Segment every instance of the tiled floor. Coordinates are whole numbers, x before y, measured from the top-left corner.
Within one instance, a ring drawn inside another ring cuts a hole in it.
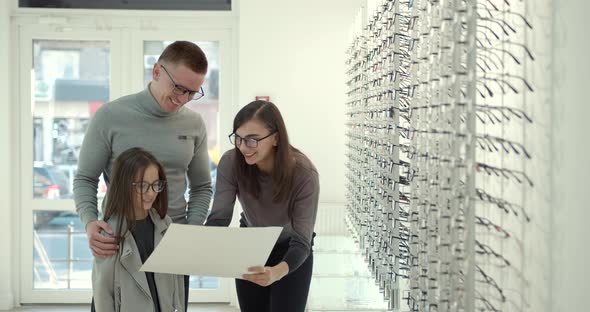
[[[371,276],[363,257],[352,239],[347,236],[332,236],[318,235],[315,241],[314,252],[314,273],[307,307],[309,311],[387,311],[387,304]]]
[[[387,305],[370,275],[363,257],[357,248],[352,238],[345,236],[318,235],[316,239],[314,259],[314,273],[308,301],[307,312],[321,311],[342,312],[352,311],[357,312],[366,312],[387,311]],[[44,305],[42,306],[25,306],[11,311],[26,312],[89,312],[89,305]],[[239,310],[226,304],[193,304],[188,307],[190,312],[235,312]]]

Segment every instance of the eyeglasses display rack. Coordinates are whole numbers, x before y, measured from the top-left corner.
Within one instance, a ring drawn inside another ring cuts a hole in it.
[[[370,2],[357,19],[347,52],[346,151],[347,222],[391,311],[512,311],[512,307],[525,305],[520,294],[509,286],[518,283],[518,254],[511,246],[520,243],[517,233],[531,220],[517,190],[535,187],[526,170],[526,163],[533,157],[524,143],[524,134],[533,122],[523,103],[523,96],[535,90],[524,74],[523,64],[535,61],[523,38],[533,29],[525,15],[527,2],[455,0],[447,1],[410,0],[402,1],[379,0]]]

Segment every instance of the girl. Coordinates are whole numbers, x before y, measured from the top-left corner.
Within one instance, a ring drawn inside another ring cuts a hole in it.
[[[166,230],[172,221],[167,215],[168,202],[166,184],[166,177],[162,166],[152,154],[140,148],[131,148],[120,154],[114,162],[104,215],[104,220],[112,229],[116,229],[114,235],[119,245],[118,255],[105,258],[95,258],[92,275],[94,300],[96,311],[104,312],[113,311],[184,311],[184,281],[183,276],[138,271],[142,265],[162,238]]]
[[[244,227],[283,226],[283,230],[265,266],[249,268],[249,273],[236,280],[236,289],[241,310],[247,312],[262,312],[266,311],[281,312],[303,312],[305,308],[312,274],[313,260],[312,248],[319,193],[319,182],[318,173],[311,161],[297,149],[290,145],[285,125],[278,109],[273,103],[264,101],[254,101],[240,110],[234,119],[233,130],[229,137],[235,148],[225,153],[220,160],[217,171],[216,191],[211,212],[205,225],[220,226],[228,226],[231,221],[236,196],[240,202],[243,210],[239,224]]]

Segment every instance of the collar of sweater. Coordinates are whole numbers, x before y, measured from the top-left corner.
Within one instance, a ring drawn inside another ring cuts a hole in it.
[[[173,116],[185,107],[182,107],[178,110],[174,112],[167,112],[163,110],[153,95],[150,90],[151,81],[146,88],[142,92],[138,93],[138,101],[137,101],[142,108],[145,112],[156,117],[168,117]]]

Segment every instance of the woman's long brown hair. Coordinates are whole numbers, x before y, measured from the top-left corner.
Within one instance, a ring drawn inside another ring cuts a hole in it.
[[[157,167],[159,178],[160,180],[167,181],[163,167],[152,154],[140,148],[135,147],[127,150],[119,155],[114,162],[112,172],[112,178],[107,193],[107,200],[104,215],[104,222],[108,221],[113,216],[118,216],[120,220],[115,235],[119,243],[123,238],[127,231],[133,228],[136,218],[136,206],[142,204],[133,199],[136,192],[132,183],[141,181],[147,168],[151,165]],[[167,186],[163,191],[158,193],[153,205],[162,220],[166,215],[168,208],[168,199]]]
[[[233,133],[243,124],[251,120],[259,120],[270,132],[276,132],[278,136],[278,145],[274,149],[275,156],[272,174],[273,186],[273,202],[281,202],[287,199],[292,185],[295,165],[295,154],[302,152],[290,145],[285,123],[276,105],[271,102],[258,100],[252,102],[245,106],[239,111],[234,119],[233,128]],[[257,178],[259,171],[257,167],[246,164],[244,157],[236,146],[235,167],[237,171],[238,180],[247,182],[242,184],[246,187],[246,191],[258,198],[260,191],[260,185]]]

